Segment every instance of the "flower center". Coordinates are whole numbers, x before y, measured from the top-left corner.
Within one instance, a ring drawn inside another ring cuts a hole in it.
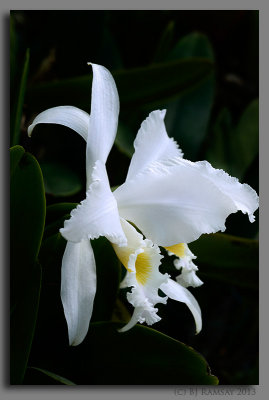
[[[136,278],[139,283],[143,285],[146,283],[150,275],[152,267],[151,262],[150,256],[146,251],[146,247],[143,252],[140,253],[136,256],[135,265]],[[113,247],[116,253],[116,254],[120,261],[129,272],[134,272],[129,268],[130,256],[130,255],[134,255],[135,251],[135,249],[126,247],[120,247],[114,244],[112,244]]]

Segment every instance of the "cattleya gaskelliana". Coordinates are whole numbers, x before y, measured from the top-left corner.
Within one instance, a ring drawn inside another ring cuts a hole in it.
[[[116,136],[119,111],[119,101],[117,89],[113,77],[105,67],[91,63],[93,71],[91,106],[91,115],[73,106],[62,106],[49,109],[39,114],[28,128],[29,137],[37,123],[51,123],[64,125],[75,131],[86,140],[86,198],[71,213],[71,218],[65,221],[64,226],[60,231],[67,242],[62,262],[61,296],[68,327],[70,345],[79,345],[87,334],[91,317],[96,289],[96,267],[91,240],[104,235],[111,243],[116,254],[127,271],[121,286],[132,288],[127,294],[127,299],[135,308],[130,320],[120,331],[126,331],[139,322],[151,325],[160,320],[155,305],[159,303],[166,303],[168,297],[186,304],[194,316],[197,334],[201,329],[202,323],[200,307],[194,297],[186,287],[202,285],[201,281],[196,274],[197,268],[193,261],[195,257],[188,247],[189,243],[199,238],[201,234],[225,231],[225,218],[239,210],[248,214],[251,223],[255,219],[253,214],[258,207],[258,195],[248,184],[242,184],[222,170],[214,169],[207,161],[193,162],[184,159],[183,154],[175,141],[167,135],[164,123],[166,110],[158,110],[151,112],[141,126],[134,142],[135,151],[131,160],[126,181],[113,192],[111,191],[106,169],[106,161]],[[167,273],[163,274],[159,271],[162,257],[159,245],[175,256],[174,266],[181,271],[175,281]],[[159,289],[167,296],[160,296]]]

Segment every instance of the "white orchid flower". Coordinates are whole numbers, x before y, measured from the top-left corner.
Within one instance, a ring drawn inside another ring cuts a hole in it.
[[[51,123],[64,125],[72,129],[82,136],[86,142],[86,161],[87,183],[86,198],[71,213],[71,217],[60,231],[67,243],[62,263],[61,297],[68,326],[70,345],[77,345],[82,342],[87,333],[92,312],[96,287],[96,269],[94,256],[90,241],[103,235],[110,241],[119,259],[127,270],[122,287],[130,287],[131,291],[127,295],[128,301],[135,307],[130,321],[120,331],[126,331],[139,322],[151,325],[160,320],[155,305],[166,302],[167,298],[159,295],[159,288],[168,297],[186,304],[194,316],[197,334],[201,329],[202,324],[200,307],[192,294],[185,287],[203,284],[196,275],[197,268],[192,261],[195,257],[188,248],[187,244],[199,238],[201,234],[225,231],[225,218],[239,210],[249,215],[250,222],[254,221],[253,213],[258,207],[258,195],[249,185],[243,184],[223,171],[215,169],[206,161],[194,162],[183,159],[183,155],[176,142],[167,135],[164,123],[165,110],[153,111],[142,124],[134,143],[135,151],[130,164],[126,181],[112,193],[110,188],[105,164],[115,138],[117,130],[119,107],[117,88],[110,72],[103,66],[92,64],[93,74],[91,108],[91,115],[75,107],[67,106],[51,108],[38,115],[28,129],[29,137],[37,123]],[[162,257],[159,246],[164,247],[171,254],[176,254],[175,267],[182,270],[176,281],[172,280],[169,275],[160,273],[159,268]]]

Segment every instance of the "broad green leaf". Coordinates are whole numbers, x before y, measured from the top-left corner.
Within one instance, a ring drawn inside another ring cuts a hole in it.
[[[169,51],[171,47],[174,34],[175,34],[175,23],[174,21],[170,21],[167,25],[162,35],[157,47],[154,58],[154,62],[159,62],[163,60]]]
[[[167,60],[172,60],[189,58],[194,57],[204,57],[210,60],[214,60],[213,50],[207,36],[198,32],[194,32],[187,35],[182,38],[178,41],[174,47],[167,56]]]
[[[70,214],[72,210],[72,209],[76,208],[77,204],[78,203],[57,203],[55,204],[47,207],[46,214],[46,224],[44,232],[44,239],[55,234],[59,232],[59,229],[63,227],[64,223],[65,220],[70,218]]]
[[[123,67],[122,56],[119,48],[119,44],[117,40],[115,38],[113,32],[109,28],[107,24],[105,24],[103,29],[102,42],[99,51],[100,54],[105,54],[105,61],[103,62],[99,62],[103,65],[109,65],[111,69],[119,69]]]
[[[40,251],[40,259],[42,263],[43,269],[46,274],[51,274],[52,281],[54,279],[55,268],[56,269],[60,270],[61,266],[62,257],[66,246],[66,241],[59,232],[53,234],[46,238],[44,237]]]
[[[29,66],[29,49],[27,49],[23,68],[21,72],[21,78],[19,86],[17,90],[16,99],[11,111],[10,129],[11,139],[11,145],[13,146],[19,143],[20,135],[20,130],[22,114],[25,94],[27,81]]]
[[[10,188],[10,204],[11,214],[10,218],[11,230],[11,262],[17,265],[22,263],[27,268],[28,264],[30,265],[37,260],[39,249],[44,228],[45,216],[45,197],[43,180],[41,170],[38,163],[34,157],[28,153],[20,146],[16,146],[11,149],[10,154],[11,181]],[[21,267],[22,276],[24,272]]]
[[[257,98],[251,102],[242,115],[235,130],[231,143],[232,149],[232,154],[235,166],[234,168],[234,172],[239,179],[243,177],[247,170],[258,154],[259,148],[259,102]]]
[[[231,284],[257,289],[258,287],[258,260],[259,254],[258,241],[250,239],[240,238],[226,234],[216,233],[218,234],[203,235],[196,241],[190,244],[191,251],[197,256],[196,264],[198,265],[199,269],[198,275],[200,276],[202,280],[208,277],[213,279]]]
[[[95,297],[92,317],[91,321],[103,321],[111,319],[117,297],[119,290],[121,275],[121,265],[116,255],[110,242],[105,237],[101,237],[92,241],[91,242],[93,249],[96,263],[97,279],[97,289]]]
[[[29,367],[33,370],[39,371],[41,373],[51,378],[57,382],[58,382],[61,384],[67,385],[70,386],[76,385],[76,384],[67,379],[52,372],[41,368],[35,367]]]
[[[119,150],[125,154],[130,158],[131,158],[134,152],[134,148],[133,144],[135,137],[135,136],[131,129],[125,124],[120,122],[118,126],[117,137],[116,135],[115,143]]]
[[[19,146],[14,146],[12,149],[10,157],[10,176],[12,180],[13,175],[17,168],[20,161],[24,155],[25,151],[24,151],[23,147]]]
[[[46,225],[50,223],[55,222],[55,220],[61,218],[66,215],[70,214],[70,213],[77,205],[77,203],[57,203],[47,207],[46,216]]]
[[[251,102],[243,113],[236,126],[232,126],[231,116],[229,110],[223,108],[220,112],[213,127],[211,136],[206,155],[206,157],[213,165],[215,167],[224,169],[231,174],[242,180],[247,171],[257,157],[259,149],[259,107],[258,100],[256,99]]]
[[[10,384],[22,384],[31,348],[34,335],[38,311],[41,285],[41,266],[37,263],[31,266],[28,266],[28,271],[24,271],[24,278],[19,281],[21,288],[16,291],[16,300],[13,306],[10,325]],[[14,272],[11,277],[13,282],[17,278]],[[20,266],[23,270],[24,265],[23,260]]]
[[[201,58],[192,58],[188,59],[180,60],[156,64],[149,66],[125,70],[120,70],[113,73],[119,93],[121,108],[139,106],[151,103],[155,105],[162,104],[167,100],[179,96],[182,92],[190,89],[208,77],[213,69],[213,63],[207,59]],[[27,95],[27,102],[33,110],[39,110],[59,105],[67,104],[76,106],[89,111],[90,99],[91,75],[89,70],[89,75],[74,78],[61,81],[42,84],[29,88]]]
[[[84,342],[76,348],[70,350],[66,356],[69,361],[68,365],[59,367],[59,375],[63,372],[78,384],[87,384],[100,385],[105,384],[112,385],[152,385],[156,384],[183,385],[197,384],[212,385],[218,384],[218,379],[211,374],[205,359],[198,353],[190,347],[150,328],[138,325],[124,333],[120,333],[116,330],[123,325],[118,323],[101,322],[90,324],[89,332]]]
[[[223,108],[219,113],[214,124],[213,123],[211,138],[210,136],[210,141],[207,147],[206,154],[206,158],[215,168],[219,168],[231,173],[230,169],[233,161],[231,158],[230,144],[232,139],[232,120],[230,112],[227,108]]]
[[[44,178],[44,182],[45,188],[46,193],[51,194],[55,196],[70,196],[75,194],[79,192],[83,188],[83,184],[78,174],[71,168],[67,165],[51,161],[49,161],[40,163],[40,164]]]
[[[10,276],[11,280],[11,307],[12,311],[11,326],[11,359],[10,363],[12,384],[18,384],[22,382],[27,364],[34,332],[38,308],[41,279],[41,268],[37,261],[44,227],[45,217],[45,201],[43,180],[40,168],[34,157],[28,153],[25,153],[23,148],[19,146],[14,146],[10,152],[11,181],[10,188],[10,241],[11,253],[10,262],[11,272]]]
[[[18,39],[16,34],[14,18],[12,11],[10,14],[10,91],[11,97],[14,93],[14,90],[17,72],[17,63],[16,63],[18,47]]]
[[[177,140],[184,152],[186,158],[195,159],[197,158],[200,148],[206,136],[208,127],[209,120],[214,98],[215,86],[215,77],[213,72],[202,82],[190,91],[183,93],[181,97],[172,103],[168,105],[168,110],[166,119],[166,123],[168,134]],[[183,37],[175,46],[172,51],[168,54],[167,59],[172,60],[185,60],[191,57],[203,57],[210,62],[214,62],[214,57],[213,50],[209,41],[205,35],[195,32]]]
[[[117,299],[114,307],[111,319],[112,322],[121,322],[128,323],[131,318],[131,315],[124,303],[119,299]]]

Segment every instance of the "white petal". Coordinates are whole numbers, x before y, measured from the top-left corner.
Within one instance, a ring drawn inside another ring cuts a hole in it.
[[[61,283],[61,297],[64,309],[65,316],[67,321],[69,337],[69,344],[74,346],[80,344],[86,336],[88,329],[92,313],[93,305],[96,289],[96,272],[95,261],[93,251],[89,240],[84,240],[79,243],[75,243],[67,242],[62,262]]]
[[[151,167],[139,174],[133,179],[127,181],[114,191],[121,217],[132,222],[142,231],[144,235],[155,243],[164,247],[173,245],[177,243],[188,243],[195,240],[202,234],[225,230],[225,221],[229,214],[238,211],[232,199],[225,194],[206,176],[202,174],[199,168],[194,168],[181,158],[177,158],[175,163],[164,165],[158,162],[151,164]]]
[[[178,157],[183,155],[177,144],[173,139],[168,137],[165,126],[164,121],[166,110],[157,110],[152,112],[151,112],[141,126],[134,142],[135,152],[131,160],[127,176],[127,180],[132,178],[139,172],[146,168],[151,163],[154,161],[163,161],[171,158]]]
[[[110,189],[107,175],[105,165],[99,161],[97,161],[94,167],[92,180],[94,180],[87,192],[86,199],[71,212],[71,218],[65,221],[64,226],[60,231],[63,236],[68,240],[74,242],[79,242],[83,239],[94,239],[100,236],[104,236],[113,243],[117,243],[119,245],[126,245],[126,239],[121,226],[116,201]]]
[[[110,72],[105,67],[95,64],[91,64],[93,71],[92,91],[91,100],[91,111],[89,127],[89,132],[87,142],[87,173],[89,177],[91,174],[91,169],[94,163],[99,160],[105,163],[114,142],[117,130],[119,110],[119,99],[117,89],[113,78]]]
[[[58,124],[63,125],[75,131],[85,140],[87,140],[89,123],[90,118],[89,114],[82,110],[76,107],[70,106],[60,106],[52,108],[46,110],[37,115],[37,116],[32,123],[28,128],[28,135],[31,136],[33,130],[36,125],[40,123],[54,124]]]
[[[232,177],[228,174],[222,170],[213,168],[209,162],[205,161],[195,163],[197,168],[220,189],[225,195],[229,196],[236,206],[238,210],[248,214],[250,222],[255,222],[255,217],[253,214],[259,206],[259,199],[256,192],[247,184],[241,184],[237,178]]]
[[[202,324],[201,311],[199,305],[193,295],[187,289],[183,287],[178,283],[172,280],[173,279],[168,279],[168,282],[161,285],[161,289],[169,298],[185,303],[188,307],[192,313],[195,320],[196,328],[196,333],[200,332],[202,328]]]

